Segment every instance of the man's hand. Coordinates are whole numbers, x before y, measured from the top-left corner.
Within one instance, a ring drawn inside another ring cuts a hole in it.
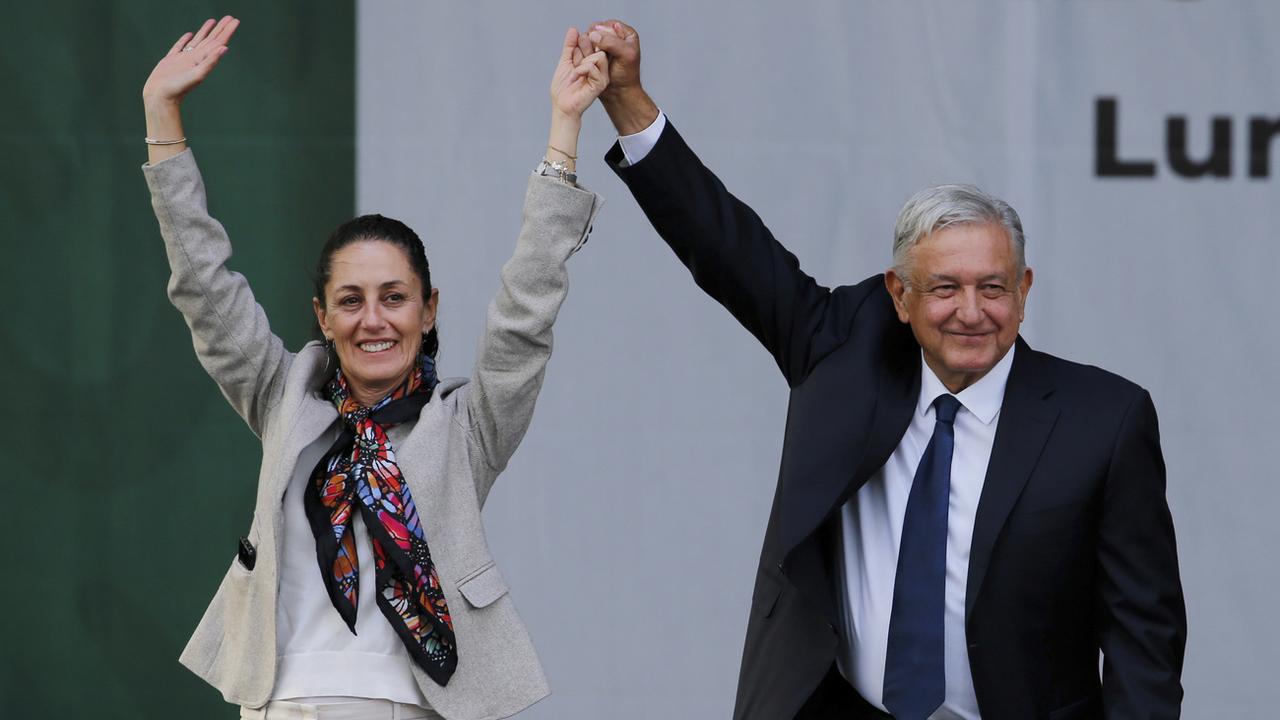
[[[597,22],[590,26],[587,35],[593,47],[603,50],[610,56],[610,75],[611,95],[618,95],[630,90],[640,90],[640,50],[638,34],[634,29],[616,20]]]
[[[642,131],[657,119],[658,109],[642,87],[640,79],[640,46],[638,34],[635,29],[617,20],[608,20],[591,24],[583,39],[591,44],[582,49],[584,53],[594,50],[602,50],[609,56],[609,85],[599,97],[619,135],[630,135]],[[586,44],[580,39],[580,46]]]

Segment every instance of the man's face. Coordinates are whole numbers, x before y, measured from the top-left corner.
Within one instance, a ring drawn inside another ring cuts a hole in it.
[[[925,361],[949,390],[956,393],[977,381],[1002,359],[1016,340],[1032,278],[1030,267],[1020,271],[1013,245],[1004,229],[999,224],[967,224],[950,226],[922,238],[906,255],[905,279],[895,269],[886,272],[886,282],[901,321],[909,324],[923,351]]]

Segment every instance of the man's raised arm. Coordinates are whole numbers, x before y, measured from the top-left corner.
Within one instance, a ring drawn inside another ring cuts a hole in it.
[[[600,98],[620,137],[605,159],[628,187],[655,228],[691,272],[697,284],[733,314],[769,350],[792,387],[802,381],[816,360],[843,341],[849,317],[869,291],[861,292],[840,308],[833,307],[833,294],[800,269],[797,258],[780,244],[752,209],[730,194],[717,177],[700,162],[640,83],[640,40],[634,28],[615,20],[591,24],[586,34],[587,50],[602,49],[610,56],[610,84]]]

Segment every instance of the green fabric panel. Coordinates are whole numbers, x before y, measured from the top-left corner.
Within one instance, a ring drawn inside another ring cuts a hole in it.
[[[354,214],[354,3],[129,1],[14,3],[5,11],[6,39],[0,47],[0,158],[0,257],[8,308],[0,329],[6,405],[0,448],[5,459],[5,536],[9,572],[3,585],[0,715],[7,718],[230,718],[237,712],[176,661],[250,524],[261,447],[197,364],[185,324],[164,296],[168,270],[140,166],[146,158],[140,89],[151,68],[182,32],[217,14],[232,13],[243,20],[221,65],[184,103],[186,130],[206,178],[212,213],[224,223],[236,247],[232,267],[248,277],[285,345],[295,350],[312,336],[310,277],[320,246],[334,226]]]

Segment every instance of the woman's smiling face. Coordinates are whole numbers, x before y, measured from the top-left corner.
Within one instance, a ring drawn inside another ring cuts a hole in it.
[[[388,242],[377,240],[361,240],[345,246],[332,253],[328,280],[324,288],[324,299],[312,298],[318,322],[326,338],[332,341],[352,396],[361,404],[368,406],[377,402],[407,378],[419,355],[423,336],[434,327],[438,296],[437,290],[426,293],[404,250]]]

